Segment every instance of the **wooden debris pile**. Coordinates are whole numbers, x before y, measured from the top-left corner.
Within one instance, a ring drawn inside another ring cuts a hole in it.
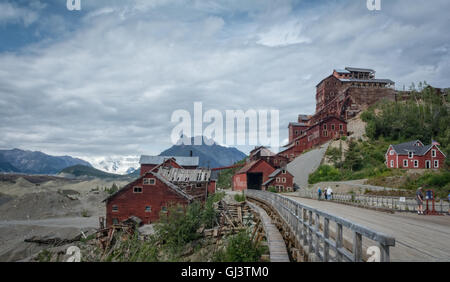
[[[206,237],[213,237],[215,238],[237,233],[242,230],[244,230],[255,225],[255,219],[258,215],[253,213],[253,211],[247,206],[245,202],[241,202],[231,203],[222,200],[215,204],[215,208],[218,212],[218,224],[215,228],[198,230]]]
[[[137,227],[143,223],[139,218],[133,216],[119,224],[113,225],[107,228],[104,227],[104,220],[101,216],[100,221],[100,229],[97,231],[96,236],[97,241],[100,248],[105,251],[109,249],[109,247],[113,244],[115,240],[119,239],[123,241],[127,240],[132,237],[135,233]],[[120,238],[116,238],[118,234],[120,234]]]

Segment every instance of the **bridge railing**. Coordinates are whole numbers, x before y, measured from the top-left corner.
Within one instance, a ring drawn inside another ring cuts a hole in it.
[[[256,199],[274,208],[290,228],[298,241],[306,253],[313,254],[320,260],[325,261],[354,261],[358,262],[363,261],[363,247],[362,245],[363,237],[375,241],[379,250],[379,261],[386,262],[390,261],[390,255],[389,248],[395,245],[395,238],[373,230],[345,219],[316,209],[300,203],[281,195],[270,192],[255,190],[246,190],[245,192],[247,197]],[[353,241],[351,251],[344,247],[344,227],[352,233]],[[330,224],[335,224],[335,229],[334,236],[331,236]],[[334,259],[330,255],[330,249],[335,253]],[[323,219],[323,228],[320,228],[320,220]],[[374,255],[377,251],[378,250],[374,250]]]
[[[336,202],[349,203],[362,206],[369,207],[382,208],[389,209],[397,211],[406,212],[416,212],[418,209],[418,205],[414,197],[399,197],[387,196],[365,195],[356,195],[337,193],[333,193],[331,200]],[[300,197],[314,199],[318,199],[318,195],[317,191],[307,190],[303,189],[299,189],[296,194]],[[442,200],[435,202],[435,210],[441,213],[447,213],[450,208],[450,203]],[[424,210],[426,207],[426,201],[423,202]],[[321,199],[325,199],[325,195],[322,195]],[[431,210],[431,202],[429,207]]]

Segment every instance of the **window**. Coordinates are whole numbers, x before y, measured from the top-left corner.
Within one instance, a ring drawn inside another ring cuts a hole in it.
[[[282,170],[282,174],[286,174],[286,170]]]
[[[282,183],[286,183],[286,178],[282,178]]]
[[[391,168],[395,167],[394,166],[394,161],[392,160],[391,159],[390,164]]]
[[[439,161],[438,160],[434,160],[434,168],[439,168]]]
[[[119,224],[118,218],[113,218],[112,221],[113,225],[115,225]]]
[[[323,131],[323,136],[327,137],[328,135],[326,130]]]
[[[136,193],[142,193],[142,187],[136,186],[134,187],[133,188],[133,192]]]
[[[324,124],[323,127],[324,130],[327,130],[327,124]]]
[[[389,154],[392,155],[394,155],[394,150],[390,150]]]
[[[196,188],[198,188],[202,187],[202,184],[200,183],[196,183]]]
[[[343,125],[341,124],[339,126],[339,128],[342,132],[343,128]]]
[[[295,135],[298,135],[298,130],[296,130],[295,133]]]
[[[113,205],[112,208],[112,212],[118,212],[118,206],[117,205]]]
[[[334,131],[335,129],[335,125],[333,123],[331,126],[331,130]]]
[[[146,185],[155,185],[155,179],[153,178],[144,178],[143,180],[143,184]]]
[[[296,146],[300,145],[299,144],[299,141],[296,141]]]
[[[414,154],[413,152],[408,152],[408,158],[413,158]]]
[[[419,161],[418,160],[414,160],[414,167],[417,168],[419,167]]]
[[[278,176],[276,179],[276,182],[280,182],[280,178]]]
[[[145,208],[145,212],[151,212],[151,206],[146,206]]]
[[[408,167],[408,160],[403,160],[403,165],[404,167]]]
[[[436,151],[434,148],[432,151],[432,157],[436,157]]]
[[[167,207],[166,206],[162,206],[161,209],[162,212],[167,212]]]

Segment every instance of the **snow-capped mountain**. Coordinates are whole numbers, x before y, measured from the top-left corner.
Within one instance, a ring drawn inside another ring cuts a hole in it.
[[[133,172],[140,167],[139,162],[140,156],[131,155],[129,156],[119,156],[97,157],[84,157],[83,159],[87,160],[95,168],[106,172],[125,175]]]

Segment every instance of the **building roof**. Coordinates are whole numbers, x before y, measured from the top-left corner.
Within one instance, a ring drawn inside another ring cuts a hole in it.
[[[269,179],[265,181],[262,185],[263,186],[267,185],[268,184],[273,181],[278,174],[284,170],[285,170],[287,174],[288,173],[290,174],[287,170],[286,168],[281,168],[277,169],[269,175]]]
[[[343,69],[335,69],[334,71],[338,73],[346,73],[350,74],[350,71]]]
[[[256,148],[250,152],[250,156],[251,154],[252,156],[260,152],[260,156],[264,157],[273,156],[276,154],[274,153],[267,148],[263,146],[261,146]]]
[[[266,160],[260,159],[258,160],[251,161],[244,165],[236,174],[241,174],[246,173],[250,170],[259,162],[264,162],[270,166],[272,166],[265,161]]]
[[[395,82],[389,79],[357,79],[353,78],[345,79],[340,78],[339,80],[342,82],[353,82],[370,83],[379,83],[394,84]]]
[[[298,115],[298,120],[308,121],[311,117],[310,115],[303,114],[299,114],[301,115]]]
[[[180,165],[183,166],[198,166],[199,164],[199,157],[197,156],[192,157],[174,156],[154,156],[142,155],[140,159],[140,164],[151,164],[158,165],[162,163],[166,160],[172,158]]]
[[[274,179],[275,178],[270,178],[267,180],[263,183],[262,182],[262,186],[265,186],[271,183]]]
[[[269,178],[273,178],[274,177],[284,169],[277,168],[279,169],[277,169],[269,175]]]
[[[193,199],[193,197],[182,190],[181,188],[174,184],[170,182],[166,179],[157,173],[153,172],[148,172],[146,173],[117,191],[109,196],[105,199],[102,201],[105,202],[119,194],[132,187],[136,185],[136,183],[140,181],[142,179],[148,177],[148,175],[151,175],[155,177],[175,192],[190,201],[194,200]]]
[[[372,69],[362,68],[349,67],[345,67],[346,70],[350,72],[359,72],[374,73],[376,72]]]
[[[290,127],[290,125],[295,126],[309,126],[305,123],[294,122],[290,122],[289,125]]]
[[[181,182],[206,182],[210,181],[211,175],[211,169],[193,169],[171,168],[159,168],[158,174],[165,178],[170,182],[174,183]]]
[[[423,143],[419,140],[413,140],[415,141],[411,141],[395,145],[391,145],[394,149],[397,154],[400,155],[408,155],[409,152],[413,152],[415,156],[416,155],[417,155],[421,156],[426,154],[433,145],[423,145]],[[419,142],[422,146],[417,145]]]

